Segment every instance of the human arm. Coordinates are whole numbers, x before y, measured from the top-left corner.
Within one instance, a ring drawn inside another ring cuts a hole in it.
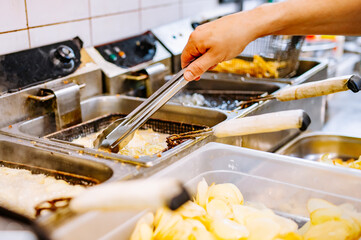
[[[281,3],[265,4],[260,6],[252,10],[237,13],[230,15],[200,26],[192,33],[182,54],[182,67],[184,68],[189,64],[185,73],[186,80],[193,80],[199,77],[203,73],[220,62],[231,59],[240,54],[247,45],[252,41],[260,37],[268,35],[296,35],[319,34],[348,35],[361,35],[361,0],[289,0]]]

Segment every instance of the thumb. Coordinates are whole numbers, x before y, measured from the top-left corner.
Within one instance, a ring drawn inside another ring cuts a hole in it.
[[[216,58],[211,56],[212,55],[208,52],[207,52],[192,62],[186,69],[185,74],[184,72],[184,77],[187,81],[191,81],[196,79],[198,78],[205,72],[213,66],[219,62],[215,61]]]

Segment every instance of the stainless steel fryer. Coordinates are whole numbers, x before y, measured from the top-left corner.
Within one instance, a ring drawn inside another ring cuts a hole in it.
[[[260,78],[250,77],[242,75],[230,73],[215,72],[209,71],[203,74],[203,78],[213,79],[217,79],[238,80],[242,79],[251,80],[271,82],[277,82],[281,83],[294,84],[303,82],[303,79],[307,78],[315,74],[319,71],[323,69],[327,66],[327,62],[309,58],[304,58],[299,61],[299,65],[294,76],[290,78],[286,78],[281,75],[280,78]],[[243,59],[251,60],[251,58],[240,57]]]
[[[290,142],[277,151],[278,155],[279,154],[290,156],[312,161],[316,161],[320,159],[324,154],[330,154],[330,158],[340,158],[344,160],[347,160],[351,158],[358,159],[361,154],[361,139],[359,138],[352,137],[340,135],[336,135],[322,132],[313,132],[315,133],[303,134],[301,135]]]
[[[171,121],[189,123],[187,124],[203,125],[211,127],[231,117],[228,113],[219,110],[193,107],[180,106],[177,104],[168,103],[157,112],[154,114],[153,118],[158,119],[165,119]],[[105,115],[121,113],[127,114],[140,104],[143,100],[137,98],[118,95],[108,96],[103,95],[91,98],[81,102],[82,116],[83,122],[85,122]],[[11,127],[5,127],[1,129],[1,131],[24,136],[42,137],[50,134],[56,132],[55,117],[52,113],[35,118],[19,122],[11,125]]]
[[[115,120],[124,117],[126,114],[112,114],[103,116],[77,125],[45,136],[45,138],[52,140],[62,141],[63,143],[70,142],[76,138],[83,137],[95,132],[102,130]],[[162,157],[167,157],[177,150],[172,148],[168,149],[165,149],[163,153],[155,154],[151,156],[141,156],[139,157],[125,156],[115,153],[103,153],[102,151],[94,150],[89,150],[88,148],[84,148],[84,154],[88,154],[95,155],[101,158],[103,157],[135,164],[139,164],[145,166],[151,166]],[[157,132],[169,134],[177,134],[206,128],[209,126],[191,124],[179,122],[154,119],[149,119],[141,129],[146,129],[150,128]],[[176,147],[178,149],[186,149],[191,144],[202,140],[203,138],[192,140],[188,140]]]
[[[29,170],[33,173],[38,174],[43,174],[67,181],[72,184],[78,184],[87,186],[101,183],[108,180],[112,177],[113,173],[112,169],[106,165],[102,163],[91,161],[74,156],[70,156],[60,152],[49,151],[36,146],[36,142],[29,142],[17,140],[3,136],[0,139],[0,166]]]
[[[183,104],[181,101],[179,98],[185,95],[201,94],[205,100],[201,107],[205,107],[227,111],[246,109],[253,104],[248,105],[241,108],[236,105],[241,101],[248,100],[250,99],[270,94],[285,86],[287,84],[276,83],[272,83],[260,80],[252,80],[230,79],[224,78],[216,79],[208,78],[207,75],[201,77],[201,81],[195,81],[189,82],[181,92],[171,99],[175,102]]]
[[[102,116],[92,120],[62,130],[45,136],[45,138],[54,139],[71,142],[73,140],[80,137],[83,137],[101,130],[108,126],[109,124],[118,119],[126,116],[126,114],[109,114],[111,115]],[[200,130],[208,127],[209,126],[204,126],[192,124],[171,121],[167,121],[158,119],[149,119],[140,129],[151,129],[156,132],[168,134],[177,134],[186,132],[191,131]]]

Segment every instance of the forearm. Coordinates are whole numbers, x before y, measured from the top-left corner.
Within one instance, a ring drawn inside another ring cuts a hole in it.
[[[259,16],[258,22],[262,23],[259,27],[258,36],[262,36],[271,34],[292,35],[322,34],[343,35],[361,35],[361,0],[289,0],[281,3],[264,5],[250,11],[250,14],[254,14],[254,16]]]

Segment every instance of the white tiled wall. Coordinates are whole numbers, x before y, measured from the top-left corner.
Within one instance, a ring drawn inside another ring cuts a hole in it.
[[[113,41],[141,33],[153,27],[171,22],[185,17],[194,16],[203,11],[218,7],[218,0],[0,0],[0,54],[4,54],[68,39],[78,36],[84,41],[85,46],[96,45]]]

